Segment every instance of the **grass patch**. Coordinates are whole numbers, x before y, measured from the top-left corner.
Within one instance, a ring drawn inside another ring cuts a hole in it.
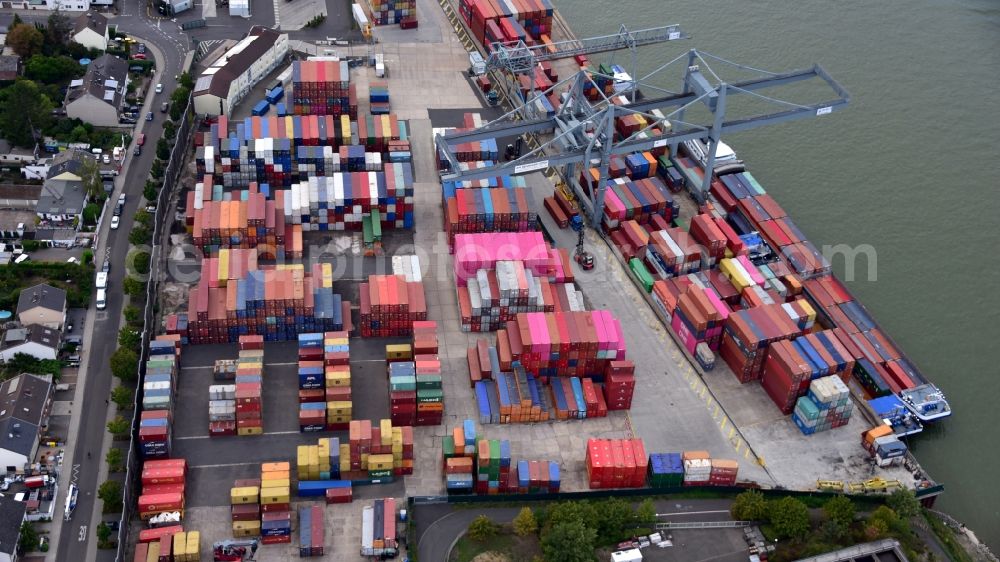
[[[972,558],[959,543],[953,530],[934,514],[924,509],[923,516],[930,526],[933,532],[947,552],[952,561],[957,562],[973,562]]]
[[[46,283],[67,291],[67,306],[71,308],[81,308],[89,305],[94,279],[94,267],[90,265],[81,265],[66,263],[36,262],[29,261],[24,263],[0,268],[0,310],[15,310],[21,290],[39,283]]]
[[[457,542],[450,555],[449,562],[469,562],[484,553],[493,552],[505,557],[496,560],[509,560],[513,562],[528,562],[535,556],[542,553],[536,536],[518,537],[505,529],[495,536],[483,541],[474,541],[465,534]]]

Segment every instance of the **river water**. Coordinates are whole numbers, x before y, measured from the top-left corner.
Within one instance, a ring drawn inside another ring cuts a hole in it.
[[[945,391],[956,413],[909,442],[922,464],[947,490],[936,506],[963,521],[995,550],[1000,549],[1000,420],[1000,369],[994,355],[1000,330],[1000,269],[997,258],[1000,173],[1000,4],[993,0],[844,1],[714,0],[668,3],[661,0],[556,0],[556,5],[579,38],[612,33],[622,22],[634,29],[678,22],[692,39],[639,50],[638,67],[649,71],[692,47],[770,72],[806,68],[818,62],[853,95],[848,109],[828,116],[742,132],[726,139],[815,245],[870,245],[877,253],[877,266],[869,269],[861,259],[850,287],[921,370]],[[837,274],[845,273],[845,260],[833,260]],[[619,55],[615,62],[626,63],[629,57]]]

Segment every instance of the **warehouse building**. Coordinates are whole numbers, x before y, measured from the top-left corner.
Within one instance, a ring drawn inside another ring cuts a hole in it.
[[[194,103],[196,113],[204,115],[230,115],[234,107],[245,98],[256,84],[282,63],[289,51],[288,35],[260,26],[253,26],[247,36],[213,62],[197,79],[194,90]]]

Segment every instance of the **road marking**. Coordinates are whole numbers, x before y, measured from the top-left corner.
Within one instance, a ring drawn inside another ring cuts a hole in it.
[[[85,542],[87,539],[87,527],[86,525],[82,525],[81,524],[78,538],[78,542]]]
[[[72,474],[70,482],[72,484],[76,484],[78,480],[80,464],[74,464],[72,467]]]
[[[200,435],[196,436],[175,437],[174,441],[184,440],[209,439],[213,437],[206,435]],[[260,434],[265,436],[270,435],[279,435],[298,434],[302,432],[298,431],[277,431],[275,432],[267,432]],[[229,465],[203,465],[206,466],[231,466]]]

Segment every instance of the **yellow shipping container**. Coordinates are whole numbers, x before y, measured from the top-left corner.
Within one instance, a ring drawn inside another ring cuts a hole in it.
[[[334,415],[328,414],[327,419],[327,423],[333,424],[340,423],[348,423],[352,421],[350,415]]]
[[[187,533],[183,532],[173,534],[172,539],[172,554],[175,561],[183,562],[186,560],[187,544]]]
[[[241,359],[246,358],[263,358],[263,353],[264,353],[262,349],[250,349],[246,350],[240,350],[237,357]]]
[[[351,376],[349,371],[335,371],[327,370],[325,373],[326,386],[350,386],[351,382]]]
[[[200,562],[200,531],[189,531],[187,534],[187,548],[188,562]]]
[[[387,446],[391,445],[392,441],[392,424],[390,419],[381,419],[380,422],[380,430],[381,446]]]
[[[720,262],[720,270],[731,282],[738,291],[742,291],[743,289],[752,285],[752,281],[743,270],[742,266],[734,259],[722,259]]]
[[[259,495],[260,489],[257,487],[235,487],[231,489],[231,505],[258,503]]]
[[[327,415],[345,415],[350,416],[352,413],[353,403],[350,401],[331,401],[326,404],[327,410]]]
[[[808,318],[810,322],[815,322],[816,318],[816,312],[814,308],[810,305],[806,299],[798,299],[797,302],[802,308],[804,312],[806,312]]]
[[[254,520],[252,521],[233,521],[232,526],[234,537],[246,537],[259,536],[261,529],[261,521]]]
[[[147,552],[146,562],[158,562],[159,560],[160,546],[159,542],[153,542],[149,544]]]
[[[244,427],[242,428],[238,428],[237,432],[239,436],[247,436],[260,435],[264,432],[262,427]]]
[[[391,344],[385,346],[386,352],[386,359],[392,361],[407,361],[412,359],[412,353],[411,346],[408,344]]]
[[[290,502],[290,488],[287,486],[281,487],[261,488],[261,504],[288,503]]]
[[[361,453],[360,455],[361,467],[363,469],[367,469],[368,463],[368,457],[371,456],[367,453]]]
[[[384,454],[379,454],[375,455],[368,455],[368,470],[379,470],[388,469],[393,467],[393,459],[392,455]]]

